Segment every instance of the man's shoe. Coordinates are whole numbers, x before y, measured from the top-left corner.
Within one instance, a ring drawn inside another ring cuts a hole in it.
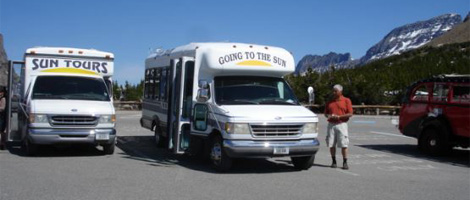
[[[347,170],[349,169],[349,167],[347,163],[343,163],[343,165],[342,169]]]
[[[337,168],[337,164],[336,163],[332,163],[331,168]]]

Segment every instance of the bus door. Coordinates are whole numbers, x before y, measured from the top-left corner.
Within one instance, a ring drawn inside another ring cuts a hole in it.
[[[24,75],[25,71],[24,66],[24,62],[20,61],[9,61],[8,70],[8,77],[6,101],[6,124],[7,142],[20,142],[22,139],[21,129],[22,127],[22,122],[26,116],[26,111],[24,110],[24,106],[22,106],[23,101],[24,89]]]
[[[194,59],[192,58],[183,57],[172,62],[171,71],[171,76],[173,79],[173,86],[171,90],[171,103],[169,111],[170,112],[169,117],[170,126],[169,133],[170,141],[169,148],[173,150],[174,153],[180,154],[185,152],[189,148],[190,130],[190,124],[192,104],[192,93],[194,78]]]

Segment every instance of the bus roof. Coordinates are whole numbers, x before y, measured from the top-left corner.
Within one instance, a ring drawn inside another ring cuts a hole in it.
[[[114,59],[114,54],[109,52],[100,51],[93,49],[72,48],[70,47],[34,47],[26,50],[26,54],[24,55],[34,55],[57,56],[78,57],[89,57],[107,59]]]
[[[282,48],[272,46],[252,44],[242,43],[220,42],[209,42],[207,43],[192,43],[185,45],[179,46],[175,48],[166,50],[161,49],[157,49],[156,51],[151,53],[147,58],[152,58],[154,59],[160,57],[166,57],[171,55],[171,57],[179,57],[187,55],[187,56],[191,55],[194,56],[196,49],[208,49],[206,48],[215,49],[228,49],[232,48],[234,49],[238,48],[240,49],[257,48],[261,48],[270,49],[274,51],[287,51]]]
[[[256,74],[262,73],[267,75],[280,76],[294,72],[295,68],[294,60],[291,53],[282,48],[264,45],[237,43],[221,42],[219,43],[192,43],[174,48],[170,50],[159,50],[149,55],[146,61],[146,68],[168,66],[170,59],[184,57],[193,57],[200,62],[201,68],[205,68],[208,73],[215,75]]]

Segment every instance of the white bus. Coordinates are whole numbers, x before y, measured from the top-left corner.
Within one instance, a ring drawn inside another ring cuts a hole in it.
[[[208,154],[215,168],[221,171],[229,170],[233,158],[246,157],[261,158],[283,156],[290,156],[295,167],[303,170],[311,167],[319,147],[318,134],[318,118],[314,113],[300,105],[292,90],[282,77],[293,72],[295,67],[293,56],[288,51],[277,47],[236,43],[192,43],[165,51],[159,51],[148,56],[145,63],[145,86],[141,125],[155,132],[155,140],[158,145],[172,149],[174,153],[184,153],[189,151],[193,154],[202,153]]]
[[[17,119],[10,120],[8,124],[9,141],[21,141],[28,155],[35,155],[38,145],[52,145],[77,143],[99,145],[103,147],[104,153],[110,154],[114,153],[116,139],[115,120],[115,112],[112,97],[112,77],[114,69],[114,57],[112,53],[99,51],[91,49],[84,49],[61,47],[39,47],[26,49],[23,62],[10,61],[9,100],[9,115]],[[13,67],[20,64],[19,68]],[[16,101],[18,106],[14,106]]]

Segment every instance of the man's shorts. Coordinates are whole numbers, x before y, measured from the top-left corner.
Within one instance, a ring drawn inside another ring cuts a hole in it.
[[[326,141],[327,146],[330,147],[334,147],[335,145],[340,148],[347,148],[349,143],[348,132],[348,127],[347,123],[342,123],[336,124],[332,123],[328,123]]]

